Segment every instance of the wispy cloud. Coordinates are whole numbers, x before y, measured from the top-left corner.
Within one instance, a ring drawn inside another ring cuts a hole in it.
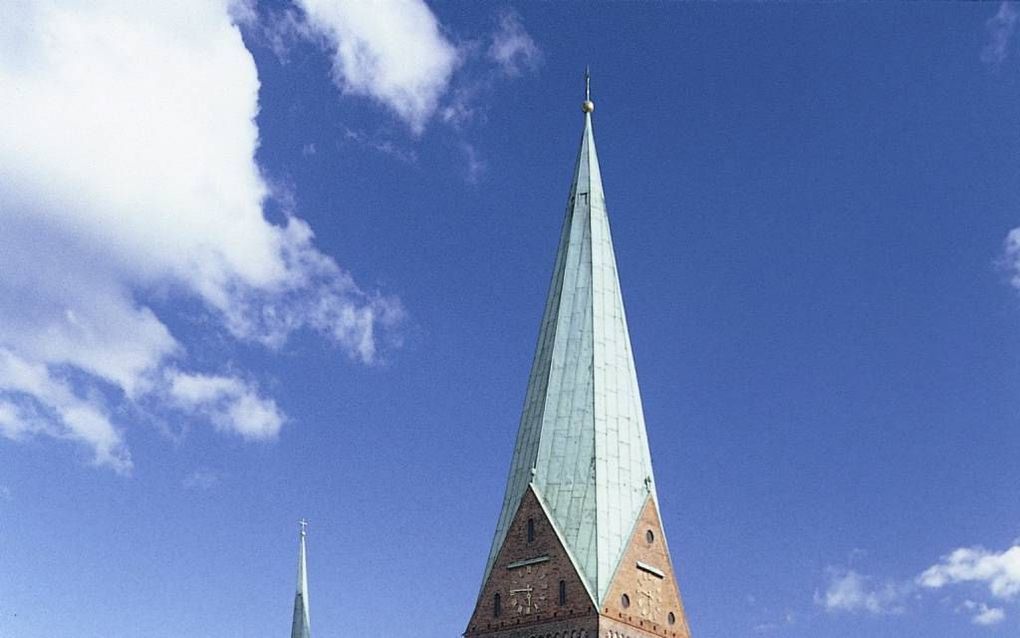
[[[470,184],[477,184],[487,169],[488,165],[486,161],[482,158],[474,146],[464,141],[461,145],[461,150],[464,155],[466,166],[466,181]]]
[[[909,585],[893,582],[875,583],[873,579],[852,569],[828,568],[829,582],[824,592],[816,592],[814,598],[816,603],[829,612],[865,612],[877,615],[904,613],[904,602],[910,591]]]
[[[1020,227],[1013,229],[1008,233],[1004,242],[1003,261],[1003,265],[1010,275],[1010,284],[1020,292]]]
[[[392,139],[376,134],[371,134],[345,127],[343,137],[345,141],[353,142],[361,146],[394,158],[403,162],[410,164],[417,162],[418,158],[417,153],[412,149],[407,147]]]
[[[1012,38],[1016,28],[1017,21],[1020,16],[1014,3],[1009,1],[1003,1],[999,6],[997,13],[985,23],[989,37],[989,41],[982,51],[981,58],[984,63],[996,65],[1002,63],[1008,56]]]
[[[181,483],[183,488],[190,490],[201,491],[209,490],[219,484],[220,478],[216,472],[208,469],[200,468],[185,476]]]
[[[854,569],[832,568],[827,569],[828,583],[824,592],[815,590],[814,602],[829,612],[862,613],[879,616],[906,612],[910,601],[921,599],[924,593],[945,590],[953,586],[966,586],[967,597],[955,605],[956,612],[970,615],[973,625],[990,626],[1001,623],[1007,616],[1006,607],[974,598],[982,587],[990,598],[1005,603],[1012,603],[1020,599],[1020,544],[1015,543],[1003,551],[993,551],[980,547],[967,547],[954,550],[910,580],[886,580],[881,582]],[[947,595],[942,602],[948,602],[953,599]]]
[[[247,5],[236,21],[246,28],[246,33],[271,50],[281,64],[289,64],[292,47],[296,42],[316,38],[314,32],[304,19],[301,11],[294,6],[287,6],[280,9],[266,9],[265,15],[260,16],[258,9],[253,5]]]
[[[524,70],[535,70],[542,61],[542,55],[538,46],[525,29],[518,14],[508,9],[500,15],[497,28],[493,34],[491,43],[487,51],[488,57],[496,63],[506,75],[513,77],[519,76]]]
[[[768,634],[776,632],[786,627],[790,627],[796,624],[796,620],[797,616],[791,611],[786,611],[780,621],[773,621],[761,622],[752,626],[752,631],[757,634]]]
[[[965,600],[960,607],[961,611],[971,614],[971,620],[973,624],[981,626],[990,626],[998,624],[1003,621],[1006,617],[1004,609],[1000,607],[990,607],[986,603],[969,600]]]
[[[126,474],[133,466],[122,416],[137,404],[211,422],[220,429],[251,439],[271,438],[286,419],[274,400],[259,393],[253,383],[214,370],[194,370],[191,336],[172,333],[165,315],[182,302],[201,308],[209,328],[237,342],[279,348],[298,329],[315,333],[361,362],[376,361],[384,336],[402,317],[400,301],[364,290],[329,256],[316,249],[313,230],[289,207],[281,224],[268,223],[262,205],[278,195],[255,161],[259,82],[253,58],[244,45],[235,17],[244,3],[206,0],[169,3],[46,0],[10,6],[0,29],[0,120],[9,124],[0,128],[0,281],[0,435],[13,440],[42,435],[83,442],[91,450],[94,462]],[[221,383],[214,399],[190,400],[179,392],[181,379]],[[148,299],[163,299],[158,313]]]
[[[94,464],[107,466],[121,473],[129,473],[133,466],[131,457],[119,428],[114,426],[103,401],[94,395],[82,395],[76,391],[69,380],[50,370],[46,363],[29,360],[8,349],[0,347],[0,434],[15,441],[41,434],[83,442],[92,449]]]
[[[331,55],[333,79],[344,95],[368,97],[399,118],[414,136],[420,136],[433,121],[439,122],[457,137],[456,143],[464,152],[466,181],[473,183],[484,174],[485,159],[470,138],[469,127],[484,124],[493,95],[501,83],[536,70],[542,63],[542,51],[525,28],[520,15],[511,9],[499,12],[492,32],[472,38],[456,39],[422,0],[386,0],[370,3],[352,1],[294,0],[294,7],[264,11],[262,16],[245,20],[248,33],[273,50],[280,62],[287,63],[296,44],[312,42]],[[372,134],[359,127],[346,126],[343,138],[407,163],[417,161],[416,153],[390,135]],[[251,10],[244,14],[252,17],[258,12]]]
[[[465,77],[458,78],[439,112],[442,121],[461,133],[471,124],[482,124],[486,122],[489,107],[498,88],[504,81],[521,76],[526,72],[535,72],[540,66],[543,58],[541,50],[525,29],[519,14],[510,9],[499,14],[494,31],[482,39],[466,43],[461,48],[465,62]]]

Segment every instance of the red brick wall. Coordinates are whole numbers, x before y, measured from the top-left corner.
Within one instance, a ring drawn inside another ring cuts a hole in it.
[[[597,612],[588,593],[533,491],[530,487],[523,497],[465,633],[470,638],[691,638],[655,501],[650,498],[646,501],[611,585],[603,609]],[[536,608],[519,610],[514,606],[511,591],[523,586],[531,587]],[[530,567],[507,568],[514,562],[547,556],[549,560]],[[665,576],[660,579],[637,567],[638,561],[658,569]],[[558,584],[561,579],[567,584],[565,605],[558,603]],[[502,613],[497,619],[493,614],[495,593],[500,593]],[[534,541],[528,542],[527,527],[529,518],[534,522]],[[625,609],[620,602],[624,593],[630,597],[630,606]],[[670,611],[674,614],[675,624],[667,623]],[[649,530],[654,536],[650,543],[645,536]]]
[[[594,632],[596,614],[591,598],[530,486],[522,500],[468,625],[466,636],[504,637],[513,635],[528,638],[533,635],[543,637],[549,632],[570,638],[571,633],[585,629]],[[523,586],[531,586],[535,591],[532,599],[537,607],[518,611],[512,603],[514,598],[510,591]],[[548,555],[549,560],[540,564],[511,570],[507,566],[515,562]],[[493,614],[495,593],[501,596],[502,615],[497,619]],[[566,599],[563,605],[559,604],[559,580],[566,581]],[[534,520],[534,540],[528,543],[527,524],[528,519]]]
[[[672,564],[655,501],[650,496],[645,503],[626,550],[614,576],[603,605],[602,614],[619,623],[642,629],[650,635],[672,638],[689,638],[690,634]],[[664,575],[661,579],[637,567],[638,562],[654,567]],[[621,603],[624,593],[629,597],[630,606],[625,609]],[[674,624],[669,624],[668,615],[671,611],[674,615]],[[651,543],[647,537],[647,532],[653,533]]]

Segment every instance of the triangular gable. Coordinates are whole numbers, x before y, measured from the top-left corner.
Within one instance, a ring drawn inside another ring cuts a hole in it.
[[[604,616],[664,638],[690,638],[690,632],[655,498],[648,497],[632,532],[628,543],[614,574],[600,611]]]
[[[505,628],[521,627],[577,618],[593,618],[596,614],[593,600],[576,567],[534,490],[529,486],[521,501],[483,587],[465,635],[472,636],[498,631]],[[499,615],[495,614],[497,593],[499,597]],[[561,602],[560,594],[561,580],[564,596]]]

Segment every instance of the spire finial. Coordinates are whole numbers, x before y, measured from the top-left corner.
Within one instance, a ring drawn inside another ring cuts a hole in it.
[[[300,534],[303,539],[306,536],[308,523],[307,519],[303,518],[299,520],[300,530]]]
[[[585,77],[585,100],[582,104],[582,111],[586,113],[591,113],[594,109],[594,104],[591,100],[590,95],[590,66],[586,66]]]

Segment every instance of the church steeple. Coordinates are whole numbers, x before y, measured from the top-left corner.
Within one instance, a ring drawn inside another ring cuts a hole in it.
[[[486,567],[478,605],[467,635],[485,635],[503,626],[499,619],[509,597],[518,622],[542,622],[543,609],[567,615],[561,590],[557,607],[551,595],[534,609],[512,593],[533,587],[536,597],[544,584],[519,580],[520,564],[539,574],[548,569],[563,577],[558,587],[583,587],[583,599],[571,598],[578,614],[584,608],[595,615],[596,631],[610,611],[620,608],[619,618],[636,617],[655,632],[631,635],[689,636],[661,527],[641,400],[621,291],[593,132],[590,81],[587,72],[583,129],[552,278],[542,320],[502,508]],[[538,557],[532,539],[536,524],[545,524],[555,541]],[[628,610],[631,600],[650,606]],[[635,584],[644,577],[654,580],[645,586]],[[505,592],[499,591],[507,577],[511,579]],[[527,534],[523,546],[518,535]]]
[[[310,618],[308,598],[307,563],[306,549],[307,521],[302,518],[300,525],[299,556],[297,578],[297,588],[295,598],[291,634],[291,638],[310,638]]]
[[[618,276],[592,125],[593,106],[589,92],[583,104],[584,125],[554,271],[520,424],[508,486],[487,569],[490,568],[523,493],[530,483],[537,488],[558,526],[595,600],[601,601],[644,500],[653,490],[652,468],[646,438],[643,412]]]

